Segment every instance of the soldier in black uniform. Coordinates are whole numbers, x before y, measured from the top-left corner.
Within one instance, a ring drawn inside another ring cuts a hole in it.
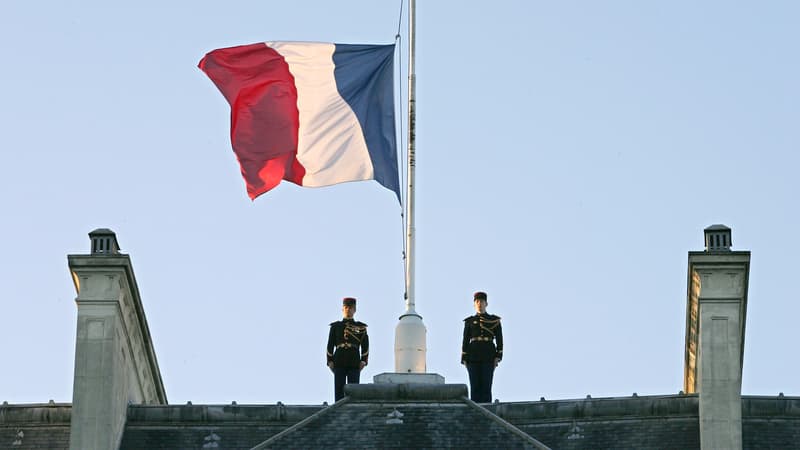
[[[474,297],[474,306],[477,313],[464,319],[464,328],[462,346],[461,363],[466,365],[469,374],[470,384],[470,399],[478,403],[488,403],[492,401],[491,389],[494,370],[502,359],[503,351],[503,341],[500,317],[486,313],[487,297],[486,292],[475,292]]]
[[[334,374],[335,392],[335,401],[340,400],[344,395],[344,387],[345,381],[349,384],[358,384],[360,379],[360,371],[368,364],[369,344],[366,324],[353,319],[356,309],[356,298],[347,297],[343,299],[343,320],[330,323],[330,329],[327,347],[327,365]]]

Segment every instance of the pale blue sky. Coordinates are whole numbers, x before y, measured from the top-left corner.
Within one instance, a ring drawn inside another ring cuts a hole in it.
[[[428,328],[428,368],[452,383],[467,383],[466,371],[459,364],[461,319],[472,313],[471,292],[487,290],[490,311],[503,317],[507,354],[495,377],[494,396],[504,401],[677,393],[682,388],[687,251],[703,249],[702,228],[720,222],[733,228],[734,249],[753,251],[742,392],[746,394],[799,395],[797,254],[800,129],[800,7],[797,2],[479,1],[418,1],[417,15],[417,233],[417,306]],[[169,402],[316,404],[333,399],[332,377],[323,360],[328,323],[339,318],[342,296],[359,297],[358,318],[370,324],[371,359],[362,379],[393,370],[394,328],[403,309],[402,236],[400,209],[391,192],[370,181],[310,190],[286,183],[252,203],[248,198],[228,139],[229,107],[196,64],[211,49],[269,40],[389,43],[397,31],[399,1],[41,2],[14,0],[0,3],[0,156],[0,256],[0,351],[0,402],[71,402],[76,316],[75,293],[66,263],[67,253],[88,253],[88,232],[101,226],[116,230],[123,252],[131,254]]]

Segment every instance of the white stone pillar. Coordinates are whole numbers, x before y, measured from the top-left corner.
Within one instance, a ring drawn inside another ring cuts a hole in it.
[[[96,230],[89,235],[92,239],[92,255],[68,255],[68,261],[77,292],[76,302],[78,309],[72,412],[70,435],[70,449],[118,449],[122,435],[129,403],[166,404],[167,400],[129,257],[119,253],[115,235],[109,230]]]
[[[722,226],[714,226],[706,229],[707,250],[703,252],[689,252],[688,276],[686,350],[684,388],[687,393],[698,393],[701,449],[742,449],[741,424],[741,384],[750,260],[750,251],[730,251],[730,229]],[[709,231],[726,233],[727,246],[708,246]]]

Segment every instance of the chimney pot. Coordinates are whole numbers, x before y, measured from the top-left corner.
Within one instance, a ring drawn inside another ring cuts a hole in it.
[[[91,244],[91,255],[104,255],[119,254],[119,245],[115,234],[112,230],[105,228],[100,228],[89,233]]]
[[[731,251],[732,242],[731,233],[731,228],[721,224],[715,224],[704,229],[705,243],[705,252],[714,252]]]

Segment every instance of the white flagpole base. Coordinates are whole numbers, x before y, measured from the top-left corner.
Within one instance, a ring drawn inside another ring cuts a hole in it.
[[[426,373],[426,328],[420,315],[414,313],[402,315],[396,327],[395,342],[395,373]]]

